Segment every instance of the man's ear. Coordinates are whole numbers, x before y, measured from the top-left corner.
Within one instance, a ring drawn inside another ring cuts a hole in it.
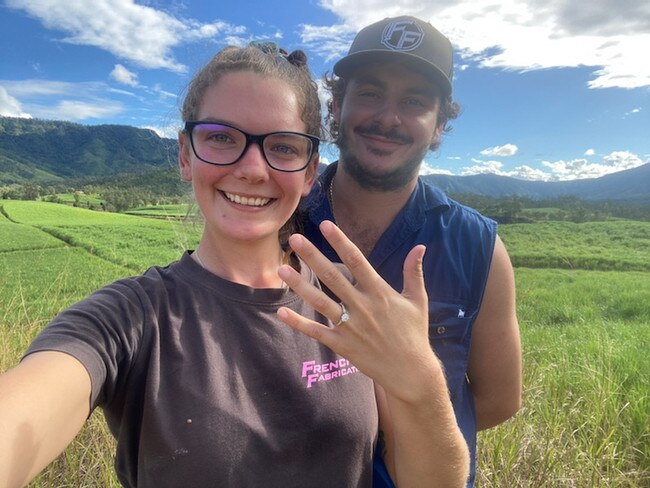
[[[341,107],[339,101],[334,96],[331,100],[331,112],[333,117],[337,124],[341,123],[340,122],[340,115]]]
[[[430,144],[430,148],[432,148],[437,147],[437,146],[440,142],[441,137],[444,129],[444,124],[439,124],[435,129],[432,136]]]
[[[306,170],[307,173],[302,192],[302,197],[307,197],[309,194],[316,180],[318,175],[319,159],[319,155],[315,154],[312,158],[312,160]]]
[[[184,132],[180,131],[178,135],[179,151],[178,158],[180,174],[183,180],[188,182],[192,180],[191,162],[190,153],[191,149],[190,146],[190,142],[187,135]]]

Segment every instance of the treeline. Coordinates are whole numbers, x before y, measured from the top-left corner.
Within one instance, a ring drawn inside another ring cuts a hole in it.
[[[40,200],[114,212],[123,212],[130,209],[150,205],[175,204],[187,201],[192,189],[189,184],[181,180],[176,169],[167,168],[142,175],[129,174],[116,176],[106,180],[98,179],[43,186],[29,183],[0,186],[0,199],[23,200]],[[475,209],[502,224],[527,223],[548,221],[590,222],[617,219],[624,219],[650,221],[650,205],[646,203],[635,204],[627,202],[582,200],[571,196],[542,200],[535,200],[518,196],[498,198],[472,194],[450,194],[452,198]]]
[[[518,196],[498,197],[491,197],[473,194],[449,194],[452,198],[475,209],[502,224],[517,223],[529,223],[543,221],[569,221],[577,223],[591,221],[601,221],[613,219],[626,219],[644,221],[650,221],[650,203],[646,202],[612,201],[594,201],[580,199],[574,196],[564,196],[555,198],[538,200]]]
[[[190,184],[182,181],[178,173],[178,169],[170,164],[163,168],[150,171],[145,174],[123,174],[106,177],[89,177],[44,185],[32,183],[13,184],[0,186],[0,199],[29,200],[42,200],[101,210],[120,212],[141,206],[165,204],[176,204],[185,201],[191,192]],[[580,222],[624,219],[650,221],[650,202],[608,201],[592,201],[570,196],[539,200],[519,196],[493,197],[464,193],[452,194],[452,198],[475,209],[502,224],[547,221],[563,221]]]
[[[25,183],[0,186],[0,199],[29,200],[40,200],[58,203],[64,203],[79,207],[83,207],[95,210],[122,212],[129,209],[147,205],[176,204],[186,200],[191,191],[190,185],[182,181],[176,168],[168,167],[161,169],[154,170],[144,174],[122,174],[109,177],[99,177],[70,180],[62,183],[44,184]]]

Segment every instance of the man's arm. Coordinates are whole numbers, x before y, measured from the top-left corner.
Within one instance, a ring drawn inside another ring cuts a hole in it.
[[[512,265],[504,245],[497,235],[496,243],[483,300],[473,328],[469,359],[468,376],[474,397],[478,429],[482,430],[495,426],[513,416],[521,408],[522,373],[521,344],[515,306],[515,285]]]
[[[76,359],[64,353],[47,351],[31,354],[15,367],[0,375],[0,488],[12,488],[24,486],[65,449],[82,427],[89,413],[89,400],[91,389],[90,377],[82,364]]]
[[[410,379],[421,378],[414,388],[409,388],[411,395],[407,397],[387,393],[379,384],[375,383],[380,425],[382,455],[388,471],[396,486],[401,487],[464,487],[469,473],[469,452],[464,438],[457,425],[441,363],[433,354],[420,358],[412,364],[413,373]]]

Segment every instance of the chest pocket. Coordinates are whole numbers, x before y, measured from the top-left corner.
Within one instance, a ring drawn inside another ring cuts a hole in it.
[[[429,301],[429,339],[433,349],[444,366],[449,389],[452,395],[460,388],[465,381],[471,337],[471,326],[476,313],[476,309],[461,303],[454,304],[445,302]]]

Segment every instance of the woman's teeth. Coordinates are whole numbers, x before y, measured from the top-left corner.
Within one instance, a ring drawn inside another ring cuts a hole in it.
[[[270,200],[270,198],[254,197],[247,197],[229,193],[225,192],[224,193],[229,200],[235,203],[247,206],[253,206],[258,207],[266,205]]]

